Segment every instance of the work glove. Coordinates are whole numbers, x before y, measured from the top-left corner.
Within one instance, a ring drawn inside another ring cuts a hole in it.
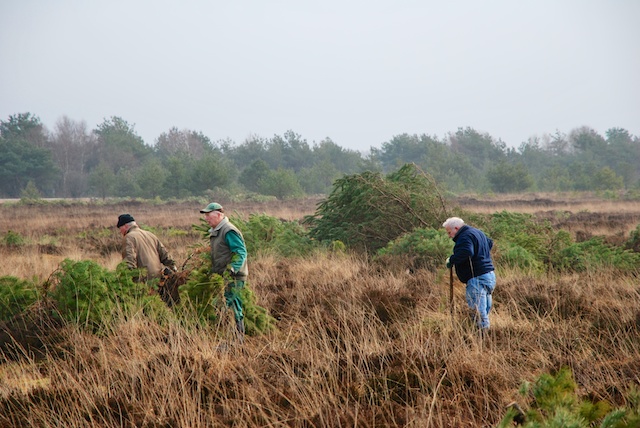
[[[229,275],[232,279],[236,279],[238,275],[238,274],[233,268],[229,268],[227,271]]]
[[[449,256],[446,260],[446,268],[450,269],[453,266],[451,262],[450,263],[450,258]]]

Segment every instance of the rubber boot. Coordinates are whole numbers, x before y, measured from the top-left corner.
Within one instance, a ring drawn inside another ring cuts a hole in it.
[[[243,319],[239,320],[236,320],[237,334],[238,340],[240,344],[244,343],[245,329],[244,323]]]

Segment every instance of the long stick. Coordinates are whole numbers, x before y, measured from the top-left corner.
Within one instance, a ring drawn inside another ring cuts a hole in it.
[[[451,315],[451,316],[453,320],[454,313],[454,309],[453,290],[453,267],[449,268],[449,299]]]

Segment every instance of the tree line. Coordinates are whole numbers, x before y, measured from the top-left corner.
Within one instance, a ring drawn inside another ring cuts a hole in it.
[[[84,121],[76,121],[64,116],[56,122],[53,130],[48,130],[36,115],[27,112],[15,114],[0,122],[0,197],[15,198],[34,193],[43,197],[97,197],[182,198],[202,195],[212,191],[219,195],[267,196],[282,199],[329,193],[334,182],[344,176],[367,171],[389,173],[413,162],[452,192],[492,192],[612,190],[640,190],[640,138],[621,128],[610,128],[603,136],[589,127],[576,128],[568,132],[531,138],[516,148],[510,148],[502,141],[472,128],[460,128],[442,138],[425,134],[400,134],[365,153],[340,147],[329,138],[310,144],[300,135],[290,130],[270,138],[252,136],[240,143],[229,140],[213,141],[201,132],[173,127],[159,135],[152,146],[148,144],[135,132],[135,126],[120,117],[112,116],[90,131]]]

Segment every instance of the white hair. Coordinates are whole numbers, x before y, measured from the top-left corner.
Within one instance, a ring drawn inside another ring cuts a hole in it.
[[[458,228],[462,227],[465,223],[463,222],[465,221],[458,217],[450,217],[444,222],[442,226],[445,228],[454,228],[458,227]]]

